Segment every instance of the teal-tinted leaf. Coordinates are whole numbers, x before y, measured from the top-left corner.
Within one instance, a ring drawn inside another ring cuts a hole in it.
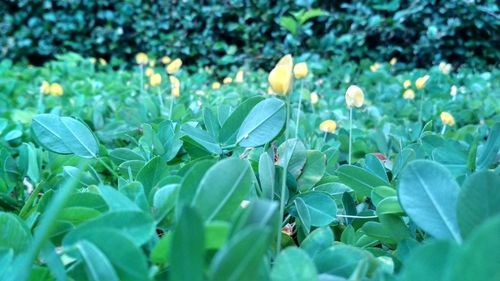
[[[320,227],[325,226],[333,222],[336,218],[337,211],[337,207],[335,202],[333,198],[327,194],[323,192],[312,191],[298,195],[304,202],[309,212],[311,220],[311,226],[315,226]]]
[[[115,281],[119,281],[119,278],[112,265],[104,254],[93,244],[87,241],[83,240],[76,244],[76,248],[78,249],[84,260],[86,265],[87,273],[89,279],[95,281],[104,280]]]
[[[325,249],[326,249],[333,245],[334,241],[334,236],[332,230],[328,227],[321,227],[323,228],[318,228],[311,232],[301,243],[300,247],[307,252],[310,257],[314,259],[318,253]]]
[[[317,269],[319,273],[326,273],[343,277],[348,278],[355,270],[360,262],[370,259],[370,254],[358,248],[346,245],[337,245],[326,249],[320,252],[314,259]]]
[[[317,276],[317,272],[314,264],[311,258],[307,254],[306,252],[299,248],[295,247],[288,247],[279,254],[274,263],[273,268],[271,272],[271,280],[276,281],[311,281],[318,280]]]
[[[103,185],[98,187],[99,190],[102,197],[106,202],[110,210],[114,211],[123,210],[139,211],[140,210],[137,205],[133,202],[126,196],[117,190],[109,186]]]
[[[159,183],[166,177],[169,176],[169,171],[166,164],[164,160],[159,157],[155,157],[148,162],[139,172],[137,175],[137,180],[143,184],[145,195],[149,197],[152,190],[159,187]]]
[[[256,269],[262,260],[266,251],[270,245],[271,232],[269,228],[255,227],[250,227],[240,232],[233,237],[228,242],[214,257],[210,266],[209,280],[216,281],[222,280],[227,281],[251,281],[258,280],[258,271]]]
[[[220,143],[227,144],[235,144],[237,135],[241,125],[252,109],[260,102],[265,99],[260,96],[254,96],[242,102],[231,114],[223,123],[220,133],[219,138]],[[224,108],[220,106],[219,115],[219,120],[222,115],[220,110]]]
[[[386,171],[383,165],[379,159],[375,156],[372,154],[367,154],[365,160],[365,168],[372,173],[377,176],[381,179],[386,182],[388,186],[389,182]]]
[[[500,213],[500,176],[490,171],[483,171],[474,174],[466,179],[461,189],[458,197],[457,210],[458,223],[463,236],[466,237],[486,220]]]
[[[0,248],[12,249],[16,252],[20,252],[24,250],[28,247],[31,242],[31,236],[29,230],[22,220],[18,217],[10,213],[0,212]]]
[[[500,123],[495,123],[490,132],[488,139],[481,152],[477,160],[476,165],[479,170],[487,168],[495,159],[500,149]]]
[[[220,146],[217,142],[214,136],[211,135],[207,132],[199,128],[193,127],[187,124],[182,126],[181,131],[186,135],[182,137],[183,141],[192,145],[209,153],[216,154],[221,154],[222,150]]]
[[[306,204],[302,198],[298,197],[294,200],[295,207],[297,211],[298,215],[299,218],[302,223],[301,225],[302,225],[306,234],[309,233],[311,225],[311,216],[309,212],[309,210]]]
[[[357,195],[362,196],[370,196],[371,192],[373,188],[378,186],[387,185],[387,183],[383,180],[377,176],[363,169],[356,166],[350,165],[344,165],[337,168],[337,173],[340,179],[343,183],[351,188],[355,191]]]
[[[221,127],[219,123],[217,118],[210,108],[206,107],[203,110],[203,119],[206,130],[217,140],[219,139],[219,134]]]
[[[237,135],[236,142],[243,147],[256,147],[269,142],[277,136],[285,124],[286,112],[284,101],[274,98],[269,98],[262,101],[252,108],[241,125]]]
[[[218,162],[214,165],[206,172],[201,181],[198,188],[193,201],[196,208],[205,221],[210,221],[215,219],[228,220],[233,214],[236,209],[239,208],[241,202],[248,194],[252,185],[253,177],[252,171],[247,161],[236,158],[229,158]]]
[[[41,114],[33,117],[33,120],[31,128],[35,139],[45,148],[51,151],[62,154],[75,154],[81,157],[92,158],[97,156],[98,152],[98,144],[96,139],[90,129],[82,122],[70,117],[61,117],[51,114]]]
[[[390,196],[385,198],[378,203],[376,207],[376,212],[378,216],[389,214],[401,215],[405,214],[401,207],[398,200],[397,196]]]
[[[404,148],[397,156],[394,162],[394,164],[392,170],[393,177],[398,177],[399,173],[405,168],[408,163],[412,161],[416,158],[416,154],[414,150],[409,148]]]
[[[259,159],[259,167],[258,167],[260,186],[262,191],[261,198],[272,199],[274,198],[275,180],[275,176],[276,172],[274,164],[272,159],[267,152],[263,152]]]
[[[452,175],[446,168],[436,162],[425,160],[416,160],[408,165],[402,173],[398,190],[398,196],[402,207],[411,219],[426,232],[438,239],[454,239],[461,242],[461,237],[456,216],[456,209],[459,190],[459,187]]]
[[[303,167],[302,172],[297,180],[298,188],[301,192],[307,191],[312,188],[315,184],[321,180],[326,169],[326,156],[321,151],[307,151],[307,156],[306,154],[307,159]]]
[[[172,235],[171,250],[172,255],[171,264],[171,277],[173,281],[180,280],[203,281],[204,266],[204,253],[205,249],[204,244],[204,229],[202,220],[195,210],[189,207],[184,207],[178,223]]]
[[[282,167],[286,167],[288,172],[295,178],[298,178],[302,171],[307,160],[307,151],[303,143],[299,139],[293,138],[295,139],[288,139],[278,147],[278,156],[279,154],[278,164]]]

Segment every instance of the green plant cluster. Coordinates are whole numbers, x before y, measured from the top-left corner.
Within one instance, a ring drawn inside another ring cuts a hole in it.
[[[180,97],[170,96],[171,85],[161,66],[153,70],[162,77],[160,85],[151,85],[142,67],[118,71],[75,54],[67,54],[41,67],[23,67],[5,59],[0,65],[0,146],[0,280],[221,280],[256,281],[398,280],[494,281],[500,278],[500,189],[500,71],[480,72],[467,68],[444,71],[438,67],[400,71],[398,65],[382,64],[375,68],[369,62],[341,64],[337,61],[309,60],[309,75],[296,83],[288,97],[268,95],[267,72],[245,70],[243,79],[212,88],[211,84],[219,79],[211,69],[201,68],[190,74],[183,68],[174,75],[180,80]],[[344,96],[346,89],[354,83],[364,91],[364,106],[354,109],[351,120]],[[324,132],[318,127],[326,119],[336,120],[337,129]],[[442,112],[451,113],[455,122],[446,125],[440,117]],[[404,99],[403,92],[413,90],[416,97]],[[429,77],[424,86],[414,82],[425,75]],[[348,165],[351,137],[352,130],[352,163]],[[57,83],[62,87],[47,90]]]
[[[283,53],[316,53],[324,57],[339,56],[347,60],[358,60],[368,58],[377,61],[386,61],[395,57],[414,66],[428,66],[445,60],[457,65],[464,63],[477,66],[496,63],[500,60],[499,43],[500,24],[498,4],[494,0],[472,1],[416,1],[394,0],[388,2],[379,0],[347,1],[269,1],[265,0],[197,1],[144,1],[138,0],[116,1],[111,0],[81,1],[22,0],[0,2],[0,43],[2,56],[16,60],[27,59],[32,63],[39,64],[67,51],[73,51],[87,56],[120,59],[127,61],[137,52],[147,50],[158,57],[165,55],[180,57],[191,64],[220,66],[248,64],[259,66],[265,65]],[[310,18],[302,17],[311,10],[316,15]]]

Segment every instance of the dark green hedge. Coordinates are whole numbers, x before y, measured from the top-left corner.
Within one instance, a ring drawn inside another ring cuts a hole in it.
[[[39,64],[59,53],[74,51],[87,56],[125,59],[130,61],[135,53],[142,50],[158,56],[166,54],[182,58],[189,63],[224,65],[250,63],[260,65],[268,64],[268,60],[287,52],[298,54],[309,52],[328,57],[335,55],[354,60],[365,58],[381,61],[396,56],[400,60],[420,67],[445,60],[457,65],[463,63],[475,66],[497,63],[500,59],[499,40],[500,13],[495,0],[476,1],[470,0],[417,0],[413,1],[395,0],[325,1],[301,0],[294,1],[278,0],[213,0],[186,1],[168,0],[162,1],[128,0],[62,0],[58,1],[22,0],[5,0],[0,2],[0,51],[2,56],[18,60],[27,59],[32,63]],[[292,35],[279,24],[281,16],[286,16],[295,11],[310,8],[320,8],[328,12],[327,16],[318,17],[306,22],[296,35]]]

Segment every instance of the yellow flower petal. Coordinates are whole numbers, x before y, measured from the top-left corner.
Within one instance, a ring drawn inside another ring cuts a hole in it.
[[[182,65],[182,60],[178,58],[174,60],[167,66],[166,70],[168,74],[173,74],[177,72],[180,68]]]
[[[293,69],[294,75],[296,79],[301,79],[307,76],[308,74],[308,67],[306,63],[305,62],[301,62],[301,63],[296,64]]]
[[[319,127],[320,130],[327,133],[332,133],[336,130],[337,126],[336,122],[332,120],[329,119],[322,122]]]
[[[135,58],[137,64],[141,65],[145,65],[147,64],[149,59],[148,58],[147,54],[146,54],[142,52],[141,52],[137,54]]]
[[[171,95],[174,97],[179,97],[180,95],[180,82],[178,78],[174,76],[170,75],[169,78],[171,86]]]
[[[162,78],[160,74],[156,73],[150,76],[150,82],[149,84],[153,87],[157,86],[161,84]]]
[[[448,112],[442,112],[440,115],[441,120],[444,125],[453,126],[455,125],[455,120],[453,116]]]
[[[345,96],[346,104],[348,108],[356,107],[358,108],[362,106],[364,102],[364,94],[362,90],[362,89],[355,85],[351,85],[347,90]]]

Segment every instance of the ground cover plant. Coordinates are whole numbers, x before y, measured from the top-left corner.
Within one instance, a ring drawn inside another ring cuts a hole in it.
[[[466,67],[456,69],[444,62],[426,69],[405,70],[398,61],[349,63],[308,56],[285,55],[278,61],[269,61],[266,69],[237,68],[221,80],[218,67],[190,67],[197,70],[189,74],[181,59],[166,57],[154,58],[142,52],[129,59],[132,70],[113,70],[106,61],[68,53],[40,67],[17,65],[6,59],[0,62],[0,280],[500,280],[500,170],[499,165],[500,133],[500,70],[480,72]]]

